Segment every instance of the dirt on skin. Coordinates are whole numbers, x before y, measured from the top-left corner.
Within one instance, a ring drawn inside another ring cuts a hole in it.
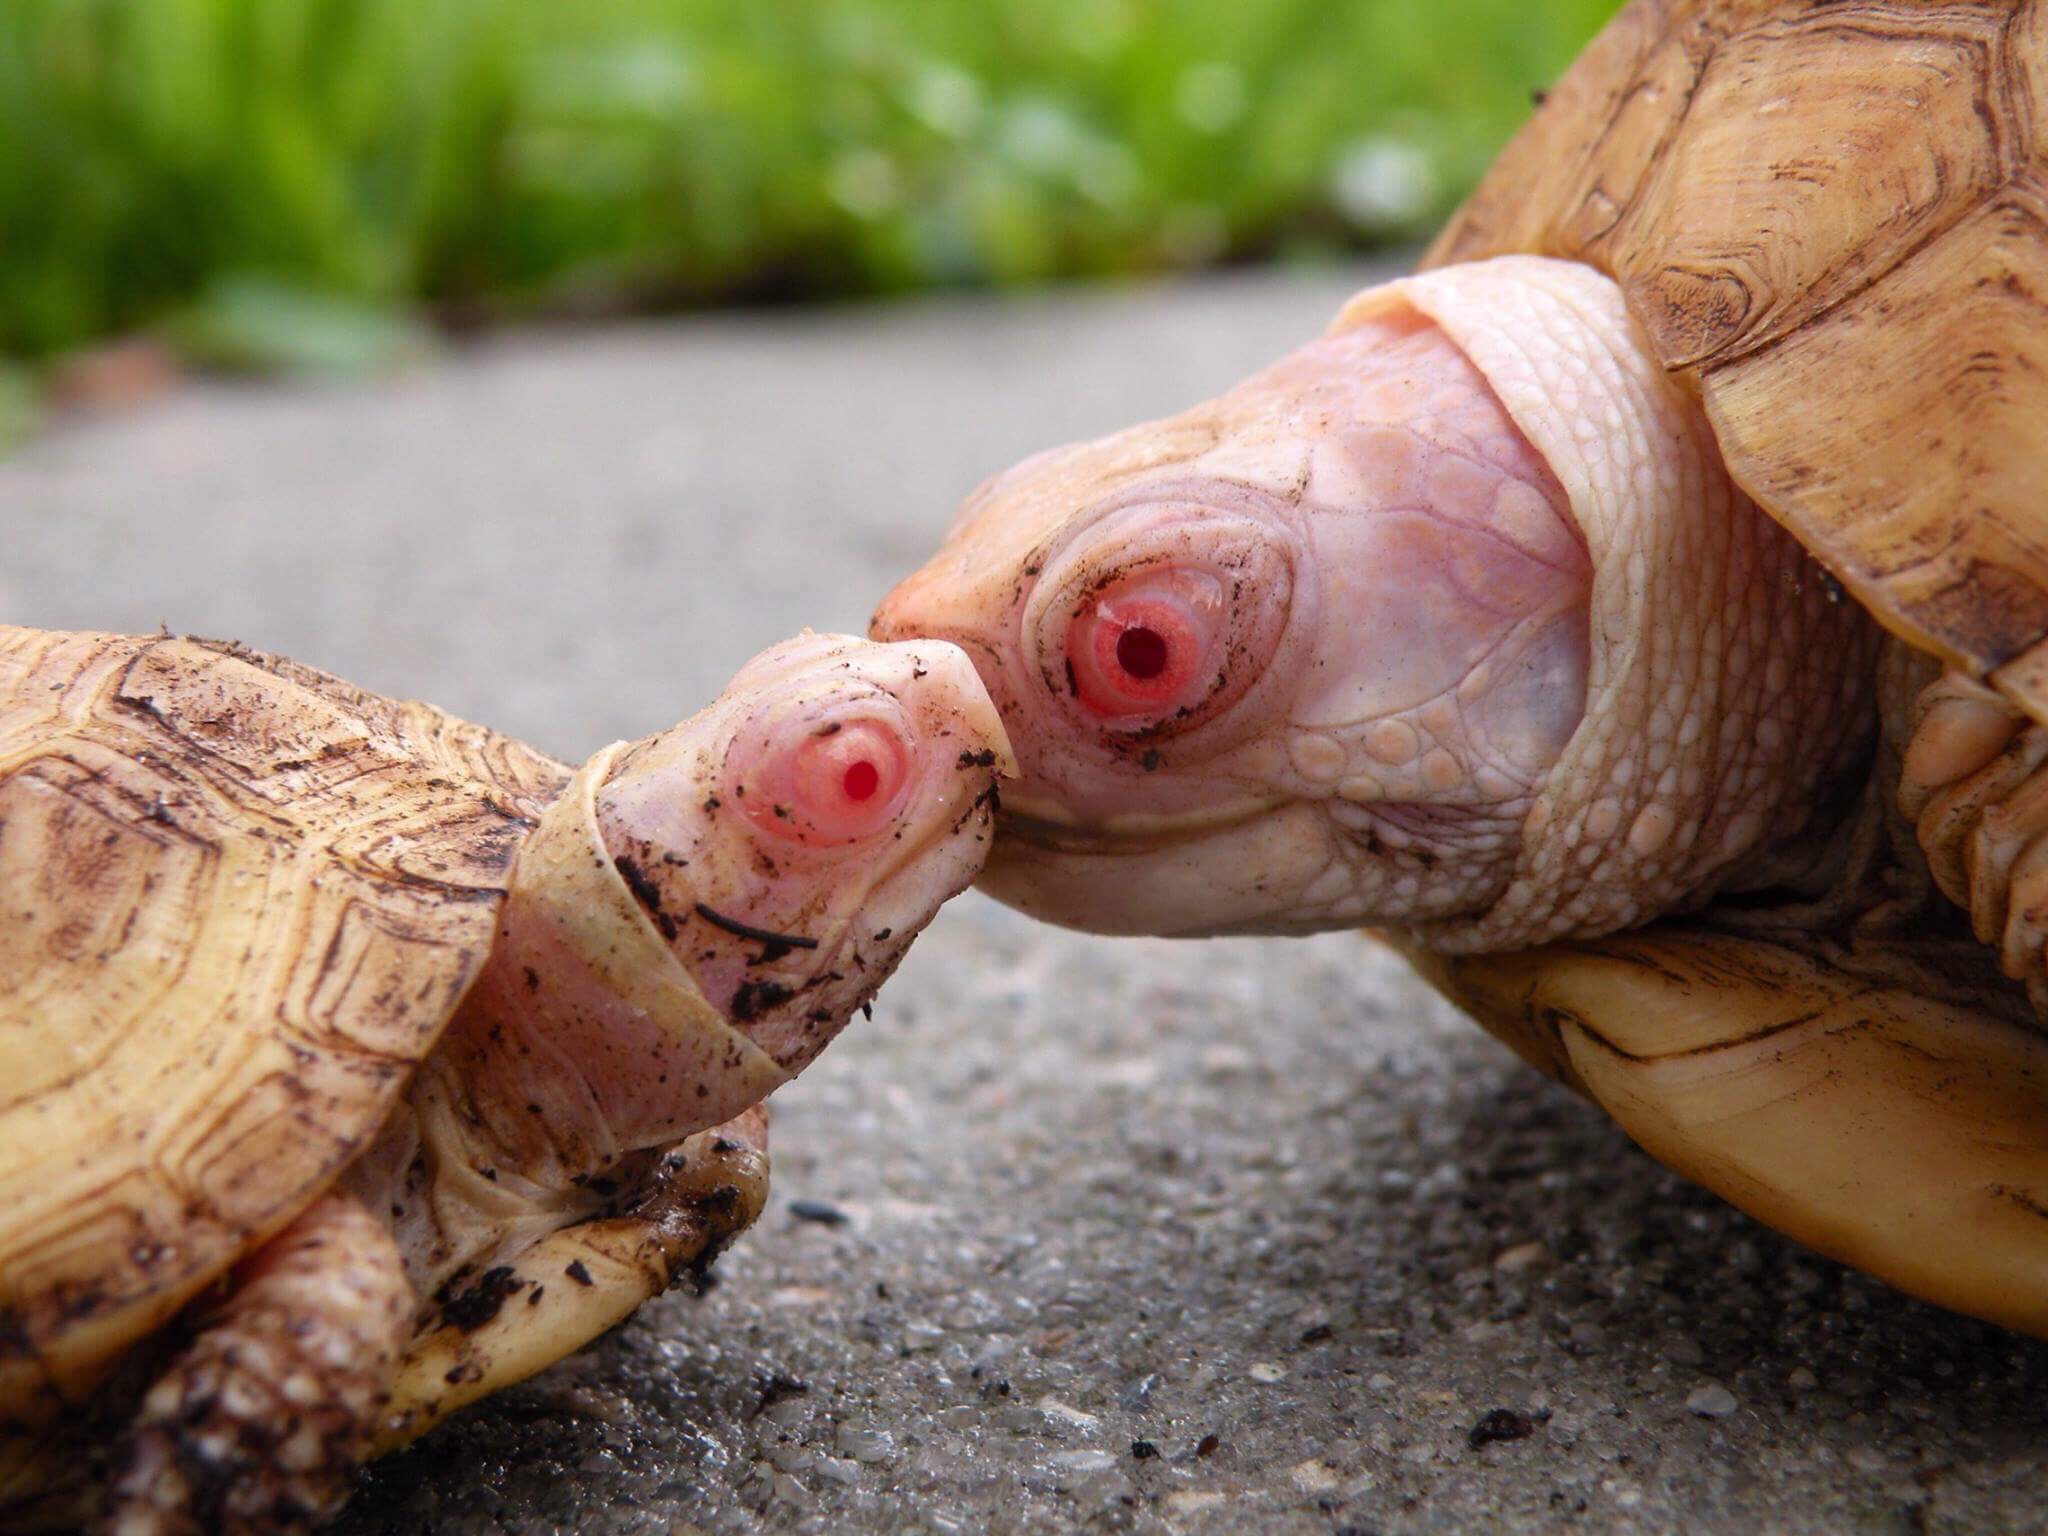
[[[594,1349],[477,1408],[372,1473],[339,1530],[348,1536],[585,1533],[1433,1532],[1986,1533],[2032,1528],[2048,1504],[2048,1347],[1921,1306],[1802,1251],[1657,1168],[1594,1111],[1520,1067],[1358,937],[1192,944],[1094,940],[1043,928],[968,896],[925,935],[880,999],[776,1105],[775,1192],[763,1221],[721,1260],[708,1295],[671,1294]],[[804,624],[855,629],[892,579],[924,557],[959,494],[1029,450],[1184,406],[1318,330],[1349,290],[1383,274],[1363,271],[1060,296],[719,319],[490,345],[378,389],[186,390],[126,416],[63,428],[0,466],[0,610],[14,622],[234,634],[390,693],[420,695],[572,758],[696,708],[746,655]]]

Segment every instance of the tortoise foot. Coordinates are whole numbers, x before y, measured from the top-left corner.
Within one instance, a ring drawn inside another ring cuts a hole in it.
[[[117,1466],[99,1536],[286,1536],[311,1530],[340,1507],[366,1452],[371,1418],[386,1392],[411,1321],[412,1297],[390,1237],[358,1203],[330,1195],[259,1253],[146,1396]]]
[[[466,1404],[532,1375],[588,1343],[629,1316],[641,1304],[708,1265],[725,1244],[757,1218],[767,1198],[768,1114],[757,1105],[722,1125],[688,1137],[667,1152],[627,1211],[555,1231],[500,1270],[494,1305],[468,1316],[448,1316],[419,1333],[400,1362],[370,1452],[380,1457],[405,1445]]]

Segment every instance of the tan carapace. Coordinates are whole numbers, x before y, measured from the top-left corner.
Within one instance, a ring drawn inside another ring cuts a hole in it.
[[[362,1457],[401,1445],[468,1401],[532,1373],[615,1324],[751,1222],[766,1196],[764,1095],[801,1068],[880,984],[917,930],[981,866],[991,775],[1008,750],[970,666],[951,650],[808,636],[756,659],[710,709],[637,745],[606,747],[579,770],[428,706],[382,699],[307,667],[227,643],[0,628],[0,1530],[63,1528],[103,1504],[106,1531],[297,1532],[334,1508]]]
[[[1847,926],[1782,913],[1750,935],[1668,921],[1637,933],[1505,955],[1410,954],[1430,977],[1531,1061],[1589,1093],[1660,1159],[1811,1245],[1924,1297],[2048,1337],[2048,1039],[1987,961],[2048,1004],[2048,730],[2048,160],[2041,135],[2048,98],[2048,5],[1636,0],[1583,53],[1427,254],[1426,268],[1520,253],[1580,261],[1614,278],[1661,365],[1699,397],[1731,477],[1892,634],[1878,690],[1889,742],[1879,767],[1940,891],[1968,912],[1982,955],[1896,921],[1904,902],[1867,908]]]

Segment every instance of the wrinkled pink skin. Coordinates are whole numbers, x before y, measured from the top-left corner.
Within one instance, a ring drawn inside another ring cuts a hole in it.
[[[1021,781],[1004,787],[1004,835],[984,886],[1050,920],[1108,932],[1306,931],[1360,920],[1428,918],[1482,910],[1508,883],[1532,799],[1585,709],[1589,557],[1561,487],[1469,361],[1433,324],[1403,309],[1306,345],[1215,401],[1179,417],[1028,460],[970,496],[936,559],[890,594],[873,620],[877,637],[941,636],[969,652],[1002,711],[1019,758]],[[1146,678],[1117,677],[1117,638],[1135,624],[1165,639],[1125,642]]]

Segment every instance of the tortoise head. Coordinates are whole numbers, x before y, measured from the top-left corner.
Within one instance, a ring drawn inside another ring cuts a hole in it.
[[[934,558],[884,599],[871,625],[876,637],[942,636],[969,651],[1003,714],[1020,761],[984,887],[1036,916],[1105,932],[1301,931],[1364,922],[1407,925],[1461,947],[1508,945],[1638,919],[1695,891],[1783,829],[1779,795],[1808,793],[1859,701],[1840,687],[1851,648],[1801,579],[1805,559],[1729,483],[1698,405],[1651,360],[1612,282],[1568,263],[1515,258],[1432,273],[1359,295],[1327,334],[1185,414],[1028,459],[971,494]],[[1723,744],[1713,711],[1750,722],[1801,717],[1807,731]],[[1740,809],[1716,785],[1737,769],[1752,798]],[[1768,666],[1768,645],[1806,649]]]
[[[708,709],[623,751],[596,794],[597,824],[613,862],[707,999],[787,1073],[799,1071],[874,994],[945,900],[966,887],[982,867],[992,832],[996,776],[1011,765],[1001,722],[965,654],[941,641],[880,645],[853,637],[807,634],[754,657]]]
[[[438,1114],[424,1134],[444,1140],[446,1164],[587,1174],[739,1116],[799,1073],[876,992],[941,905],[979,873],[992,835],[996,776],[1011,765],[1004,727],[965,654],[940,641],[881,645],[857,638],[806,634],[758,656],[701,712],[640,742],[603,748],[572,777],[520,845],[488,961],[434,1057],[440,1077],[460,1080],[438,1103],[462,1102],[463,1114]]]

